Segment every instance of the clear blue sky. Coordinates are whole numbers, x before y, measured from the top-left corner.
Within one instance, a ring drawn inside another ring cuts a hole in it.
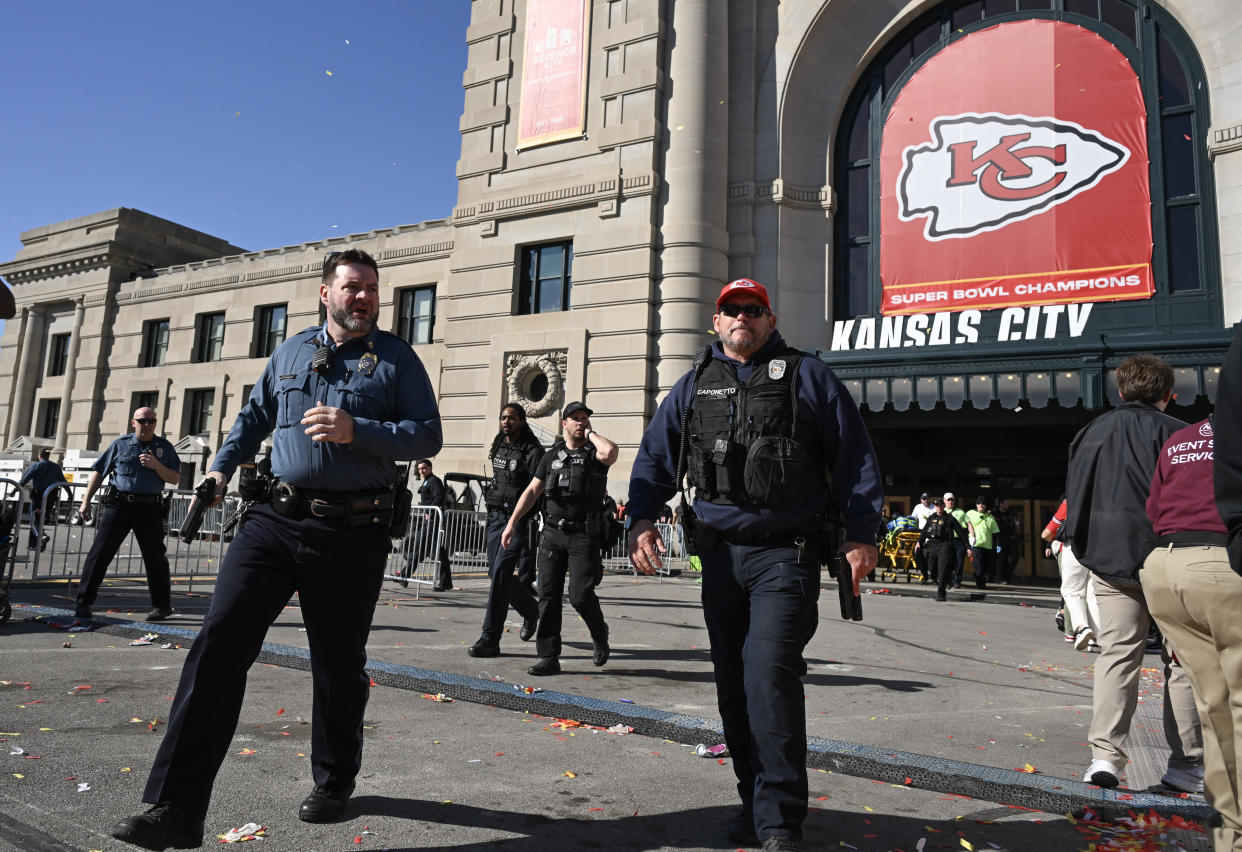
[[[0,22],[7,36],[0,57],[8,114],[0,146],[0,261],[11,260],[21,246],[18,234],[31,228],[116,207],[135,207],[255,250],[449,216],[456,199],[455,165],[459,154],[469,0],[295,0],[126,0],[114,3],[82,0],[2,2]]]

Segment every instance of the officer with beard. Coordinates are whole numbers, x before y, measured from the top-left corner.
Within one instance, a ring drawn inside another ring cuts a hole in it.
[[[525,410],[519,405],[511,402],[502,408],[499,419],[500,429],[492,443],[489,455],[494,475],[485,496],[488,513],[486,541],[491,584],[482,632],[478,641],[467,650],[472,657],[494,657],[500,654],[499,643],[510,604],[524,618],[519,638],[528,642],[534,635],[538,617],[538,608],[523,569],[523,562],[533,562],[530,522],[515,524],[512,547],[501,547],[501,536],[521,495],[533,477],[545,450],[528,425]]]
[[[440,416],[425,368],[407,343],[375,326],[379,308],[378,266],[368,253],[353,249],[326,257],[319,295],[328,312],[325,324],[294,335],[275,351],[212,464],[207,481],[215,481],[217,503],[237,466],[254,457],[265,437],[272,433],[272,487],[248,511],[221,564],[209,611],[188,655],[143,798],[155,808],[117,823],[112,836],[148,849],[193,848],[202,843],[204,821],[215,777],[231,744],[242,706],[247,671],[260,651],[266,630],[297,592],[308,641],[313,690],[310,763],[315,787],[299,807],[301,821],[330,823],[343,815],[361,765],[364,711],[370,689],[365,647],[387,560],[396,498],[397,461],[434,455],[442,444]]]

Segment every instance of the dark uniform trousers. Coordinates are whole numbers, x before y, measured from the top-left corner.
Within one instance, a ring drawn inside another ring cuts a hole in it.
[[[278,516],[267,503],[253,506],[222,562],[209,611],[186,659],[166,730],[144,793],[144,802],[173,804],[200,815],[206,812],[214,779],[228,751],[240,714],[248,669],[259,654],[266,630],[297,591],[308,640],[313,681],[312,774],[315,785],[335,790],[349,787],[361,766],[363,716],[369,693],[365,647],[381,585],[389,544],[387,529],[380,526],[343,530],[317,518],[291,519]]]
[[[937,578],[938,595],[944,595],[953,577],[956,566],[956,556],[953,542],[948,542],[931,540],[921,549],[925,561],[932,576]]]
[[[416,542],[404,568],[403,576],[408,577],[413,576],[419,564],[434,553],[437,564],[435,586],[439,588],[451,588],[453,584],[451,566],[446,547],[437,541],[436,526],[431,516],[418,517],[416,512],[414,531]],[[447,523],[447,515],[441,511],[442,523]]]
[[[538,606],[539,622],[536,632],[537,653],[544,658],[559,657],[561,652],[562,600],[566,574],[569,574],[569,601],[588,627],[593,642],[607,641],[608,630],[595,589],[602,580],[601,539],[583,532],[566,533],[552,526],[545,526],[538,550]]]
[[[972,562],[974,566],[975,584],[978,589],[986,589],[989,577],[994,579],[996,553],[992,547],[971,547]]]
[[[806,725],[804,687],[801,680],[808,670],[801,652],[817,630],[820,571],[817,549],[809,544],[805,552],[793,546],[747,546],[720,541],[713,550],[700,549],[704,617],[709,634],[719,707],[743,806],[753,810],[755,829],[761,839],[773,834],[799,835],[807,814]]]
[[[169,608],[171,601],[169,562],[166,555],[163,513],[161,502],[156,501],[139,503],[125,502],[101,508],[95,539],[84,563],[83,575],[78,587],[76,604],[78,609],[89,609],[94,603],[108,568],[131,529],[143,556],[152,606],[158,608]]]
[[[491,582],[481,639],[488,642],[499,642],[510,604],[525,619],[535,617],[539,611],[527,580],[522,577],[523,560],[530,561],[530,521],[515,523],[512,547],[508,549],[501,548],[501,536],[510,516],[502,510],[491,510],[488,514],[486,533],[486,548]]]

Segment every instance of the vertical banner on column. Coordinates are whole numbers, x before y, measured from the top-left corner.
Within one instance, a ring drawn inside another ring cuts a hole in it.
[[[1152,243],[1145,103],[1135,71],[1116,47],[1086,28],[1059,21],[1032,20],[1002,24],[967,35],[931,58],[901,89],[884,122],[881,157],[881,272],[884,315],[1151,298],[1154,292],[1150,262]]]
[[[585,127],[586,61],[589,39],[589,0],[528,0],[525,23],[525,39],[517,148],[522,149],[581,136]]]

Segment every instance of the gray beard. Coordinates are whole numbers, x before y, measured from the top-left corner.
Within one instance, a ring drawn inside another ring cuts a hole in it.
[[[338,305],[334,305],[330,312],[332,319],[340,326],[352,332],[369,332],[374,324],[372,320],[363,319],[354,316]]]

